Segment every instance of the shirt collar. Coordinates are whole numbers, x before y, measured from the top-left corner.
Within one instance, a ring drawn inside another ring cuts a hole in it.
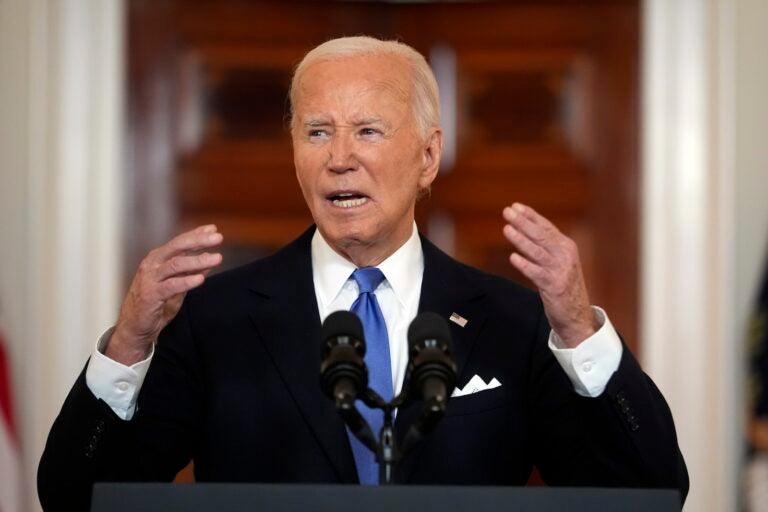
[[[420,293],[419,287],[413,285],[420,282],[423,274],[424,263],[421,242],[415,222],[409,239],[391,255],[378,265],[392,289],[399,303],[404,307],[414,296]],[[318,298],[324,305],[328,305],[336,298],[356,267],[353,263],[343,257],[331,248],[321,235],[317,228],[311,241],[313,277]]]

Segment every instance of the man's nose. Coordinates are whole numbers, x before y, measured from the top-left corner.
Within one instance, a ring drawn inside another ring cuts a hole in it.
[[[344,131],[339,131],[333,135],[329,149],[329,157],[328,166],[329,170],[338,173],[342,173],[357,170],[358,162],[355,152],[355,144],[352,136]]]

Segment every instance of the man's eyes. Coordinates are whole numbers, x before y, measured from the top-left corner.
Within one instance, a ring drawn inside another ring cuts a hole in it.
[[[327,138],[331,136],[330,132],[326,129],[310,129],[307,133],[309,138],[317,139],[318,138]],[[365,137],[369,137],[378,135],[382,135],[382,131],[376,128],[369,127],[365,127],[358,130],[357,131],[358,136]]]

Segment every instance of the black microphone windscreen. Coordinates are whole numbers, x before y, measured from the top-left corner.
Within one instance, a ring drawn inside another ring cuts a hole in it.
[[[408,330],[408,335],[409,347],[422,340],[427,339],[434,339],[446,344],[450,348],[451,339],[449,327],[446,321],[439,314],[432,312],[425,312],[418,315],[411,323]]]
[[[349,311],[340,310],[332,313],[324,320],[322,327],[322,340],[327,340],[341,336],[348,336],[361,342],[364,342],[363,326],[357,315]]]

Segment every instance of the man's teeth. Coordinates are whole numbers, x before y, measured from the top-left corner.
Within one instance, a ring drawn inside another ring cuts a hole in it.
[[[334,205],[343,208],[348,208],[360,206],[364,204],[368,201],[367,197],[354,198],[346,199],[348,198],[337,198],[332,201]]]

